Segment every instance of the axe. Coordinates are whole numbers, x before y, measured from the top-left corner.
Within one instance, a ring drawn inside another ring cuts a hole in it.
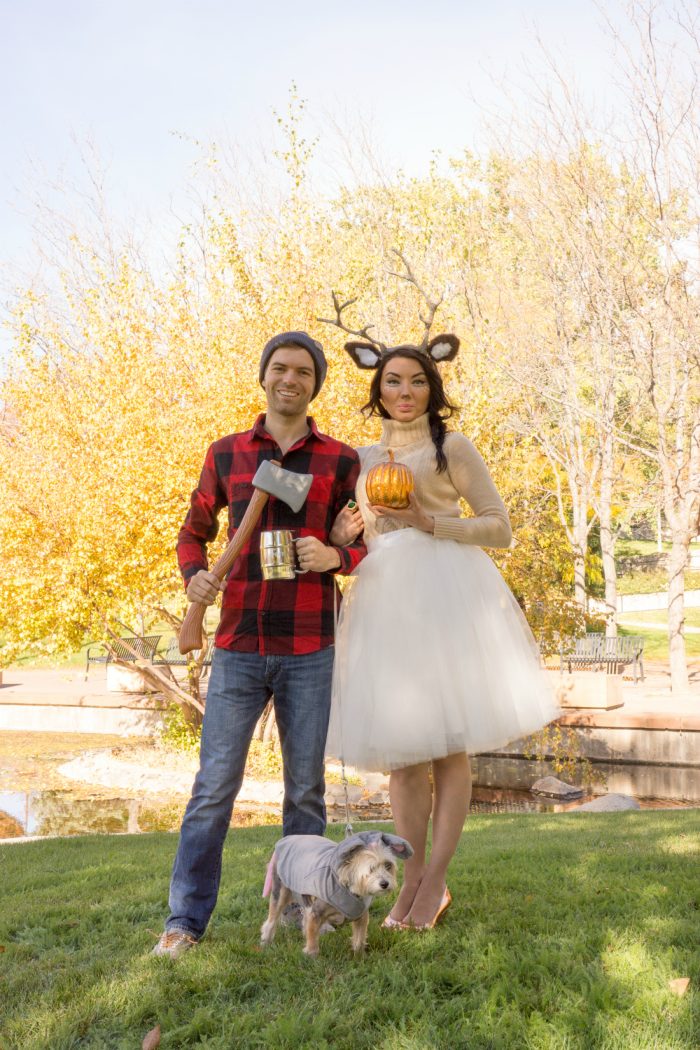
[[[276,461],[262,461],[252,480],[252,484],[255,490],[239,526],[231,540],[210,571],[222,581],[231,568],[258,522],[270,495],[285,502],[294,512],[298,512],[304,504],[313,480],[313,475],[292,472],[284,469]],[[202,626],[207,606],[194,601],[189,607],[179,631],[179,650],[183,655],[202,647]]]

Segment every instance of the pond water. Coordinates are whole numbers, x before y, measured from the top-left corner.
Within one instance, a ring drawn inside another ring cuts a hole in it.
[[[700,806],[700,768],[695,767],[596,762],[591,766],[600,779],[589,798],[602,793],[618,793],[635,797],[642,808],[685,807]],[[505,792],[504,804],[511,804],[513,811],[534,808],[527,803],[535,800],[528,790],[537,778],[553,774],[550,763],[497,755],[479,755],[472,760],[474,783],[485,790]],[[496,798],[485,799],[496,805]],[[578,805],[583,800],[577,800],[570,805]],[[550,799],[546,808],[553,809]],[[566,775],[560,775],[560,779],[567,781]],[[475,797],[479,793],[475,787]]]
[[[561,812],[576,806],[605,790],[635,796],[643,808],[670,808],[700,806],[700,768],[596,764],[596,769],[605,776],[605,787],[596,787],[593,794],[565,803],[532,795],[528,789],[534,780],[553,772],[547,763],[495,756],[479,756],[473,760],[475,779],[471,809],[478,813]],[[0,838],[44,837],[62,835],[133,833],[157,831],[178,831],[187,800],[180,796],[176,798],[112,797],[86,795],[85,790],[38,789],[29,791],[0,790]],[[278,805],[242,805],[235,806],[232,827],[281,823]],[[366,803],[351,807],[352,820],[388,820],[391,816],[388,806],[370,805]],[[328,810],[330,822],[343,822],[346,816],[342,808],[334,807]]]
[[[0,838],[38,837],[171,831],[179,829],[187,801],[184,797],[151,799],[93,796],[86,796],[84,791],[77,793],[70,790],[53,789],[44,791],[0,791]],[[232,826],[243,826],[279,823],[279,814],[274,807],[247,807],[236,807]]]

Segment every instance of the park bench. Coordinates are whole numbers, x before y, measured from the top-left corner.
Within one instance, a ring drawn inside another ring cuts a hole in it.
[[[560,650],[560,669],[563,674],[565,663],[570,674],[573,668],[594,667],[599,670],[604,670],[609,674],[618,674],[626,666],[632,665],[634,682],[636,684],[639,677],[644,682],[643,655],[644,638],[640,636],[625,636],[609,637],[603,634],[591,633],[562,643]]]
[[[87,679],[90,663],[102,663],[107,664],[116,660],[129,663],[134,663],[138,657],[153,663],[156,650],[162,636],[161,634],[152,636],[130,636],[117,639],[109,643],[109,648],[103,643],[88,648],[86,662],[85,681]],[[136,650],[136,655],[131,650]]]
[[[154,662],[156,665],[179,666],[187,666],[190,659],[197,659],[199,651],[196,650],[189,654],[182,654],[179,649],[179,643],[177,637],[170,639],[166,650],[162,652],[156,653]],[[213,649],[210,645],[202,665],[202,675],[204,676],[211,665]]]

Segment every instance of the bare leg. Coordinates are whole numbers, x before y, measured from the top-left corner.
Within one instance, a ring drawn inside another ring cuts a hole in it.
[[[403,921],[410,910],[426,866],[426,850],[427,832],[432,806],[432,789],[429,776],[429,762],[391,771],[390,779],[390,799],[397,834],[408,840],[414,849],[414,856],[405,862],[403,883],[398,897],[390,913],[392,919]]]
[[[433,775],[434,797],[431,859],[425,870],[408,917],[407,921],[417,926],[429,923],[437,912],[445,889],[447,869],[457,847],[468,811],[471,797],[471,767],[469,757],[465,752],[433,761]]]

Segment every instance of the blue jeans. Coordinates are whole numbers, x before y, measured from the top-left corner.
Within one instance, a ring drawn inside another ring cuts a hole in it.
[[[330,647],[310,654],[280,656],[215,649],[201,737],[200,766],[184,817],[170,885],[168,930],[183,930],[198,940],[204,933],[218,896],[223,848],[234,803],[242,783],[247,756],[255,725],[273,693],[284,767],[283,834],[323,834],[326,824],[324,765],[324,751],[329,719],[334,648]]]

